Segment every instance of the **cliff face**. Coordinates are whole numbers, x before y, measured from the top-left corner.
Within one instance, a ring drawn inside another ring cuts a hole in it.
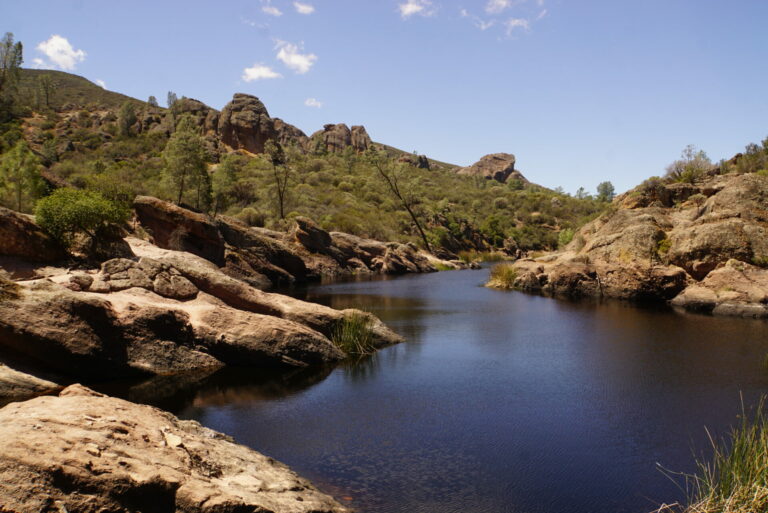
[[[579,230],[563,252],[536,259],[521,260],[514,265],[518,271],[514,287],[523,290],[555,295],[667,300],[685,309],[723,314],[768,317],[768,250],[768,177],[753,173],[710,176],[695,184],[648,182],[617,198],[612,209]]]

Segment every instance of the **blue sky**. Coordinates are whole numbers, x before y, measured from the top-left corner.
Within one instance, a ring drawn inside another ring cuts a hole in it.
[[[154,94],[163,103],[169,90],[220,109],[236,91],[259,95],[272,115],[294,124],[309,134],[327,123],[364,124],[374,140],[464,166],[490,152],[515,153],[519,168],[531,181],[572,192],[581,186],[593,191],[602,180],[611,180],[620,192],[658,173],[689,143],[705,150],[713,160],[728,157],[768,135],[768,1],[762,0],[579,0],[260,0],[206,1],[0,0],[1,31],[11,31],[25,46],[25,66],[60,68],[105,83],[107,88],[142,99]]]

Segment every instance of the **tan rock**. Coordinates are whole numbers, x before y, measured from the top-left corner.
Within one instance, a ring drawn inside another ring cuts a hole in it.
[[[109,511],[120,513],[155,510],[209,513],[233,513],[243,511],[298,513],[345,512],[345,508],[285,466],[193,421],[183,421],[158,409],[105,396],[77,385],[66,388],[58,397],[42,397],[19,403],[11,403],[0,410],[0,436],[4,443],[0,456],[0,509],[25,513],[49,511],[51,507],[70,512]]]

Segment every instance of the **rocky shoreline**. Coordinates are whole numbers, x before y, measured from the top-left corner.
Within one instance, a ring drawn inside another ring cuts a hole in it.
[[[505,286],[523,291],[551,296],[601,298],[666,302],[686,311],[742,317],[768,318],[768,195],[768,177],[751,173],[741,174],[713,175],[695,184],[649,182],[617,198],[610,210],[580,229],[562,251],[535,258],[520,259],[513,264],[513,280]]]
[[[432,272],[436,265],[461,267],[424,254],[411,245],[373,241],[341,233],[327,233],[309,219],[299,218],[288,234],[253,228],[228,218],[212,218],[153,198],[140,197],[133,203],[136,215],[128,233],[87,246],[92,252],[71,258],[26,216],[6,209],[0,210],[0,381],[0,428],[6,440],[0,480],[0,511],[138,511],[150,505],[177,511],[234,512],[238,511],[339,512],[348,510],[275,461],[234,443],[224,436],[150,407],[104,396],[76,383],[98,383],[123,378],[208,375],[225,366],[243,367],[258,373],[308,368],[326,369],[348,356],[334,343],[335,330],[350,318],[362,319],[375,349],[401,342],[402,338],[369,313],[353,309],[340,311],[265,290],[342,274]]]

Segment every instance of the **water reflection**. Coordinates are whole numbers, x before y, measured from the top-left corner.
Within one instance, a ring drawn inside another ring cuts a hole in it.
[[[761,364],[768,349],[768,322],[706,317],[619,302],[570,302],[482,288],[487,271],[459,271],[385,280],[332,283],[296,292],[301,297],[338,308],[363,308],[377,314],[408,340],[368,358],[327,369],[272,375],[242,369],[189,378],[187,383],[145,383],[126,390],[138,400],[163,404],[186,418],[194,418],[286,463],[327,490],[352,497],[352,505],[364,512],[515,512],[636,513],[650,511],[661,502],[685,499],[680,490],[656,469],[657,461],[672,470],[693,471],[692,446],[706,448],[705,425],[714,433],[723,433],[737,417],[740,393],[749,407],[768,389],[768,374]]]
[[[148,379],[103,383],[92,386],[99,391],[124,398],[134,402],[149,404],[177,413],[191,408],[200,409],[225,405],[242,404],[288,398],[324,381],[334,369],[331,365],[318,367],[280,370],[274,369],[231,368],[175,374],[170,376],[155,376]]]

